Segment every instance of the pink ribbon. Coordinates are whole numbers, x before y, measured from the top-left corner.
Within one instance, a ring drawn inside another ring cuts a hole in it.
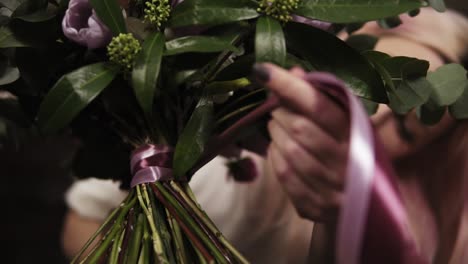
[[[394,175],[388,160],[385,156],[381,145],[377,143],[367,114],[361,104],[342,81],[330,74],[324,73],[310,73],[304,78],[311,84],[338,101],[343,106],[347,108],[350,115],[350,141],[343,202],[338,220],[335,254],[337,264],[382,263],[405,263],[418,264],[427,263],[419,254],[409,230],[405,210],[394,181]]]
[[[131,156],[131,172],[133,176],[131,183],[131,187],[134,187],[139,184],[161,181],[171,180],[173,178],[172,169],[172,157],[173,151],[171,147],[148,144],[135,150]]]
[[[368,116],[358,99],[347,89],[345,84],[332,75],[325,73],[311,73],[306,76],[306,80],[314,86],[327,94],[340,101],[342,105],[349,108],[350,116],[350,143],[346,176],[345,191],[342,207],[338,220],[337,233],[336,258],[338,264],[356,264],[360,263],[361,252],[371,194],[373,178],[376,171],[375,164],[374,137]]]

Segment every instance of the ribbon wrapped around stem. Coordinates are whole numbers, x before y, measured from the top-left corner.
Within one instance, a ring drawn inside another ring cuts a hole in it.
[[[131,156],[131,172],[133,176],[131,183],[131,187],[134,187],[139,184],[148,183],[159,181],[168,181],[173,179],[172,166],[173,149],[167,146],[148,144],[146,144],[135,150]]]

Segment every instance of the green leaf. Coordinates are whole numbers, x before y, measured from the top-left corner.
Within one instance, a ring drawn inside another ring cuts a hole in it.
[[[434,88],[434,92],[431,97],[437,105],[442,106],[447,106],[452,104],[461,96],[464,91],[466,85],[467,79],[467,72],[464,67],[458,64],[448,64],[438,68],[435,72],[429,73],[427,78]]]
[[[176,179],[181,177],[191,169],[199,159],[205,148],[207,142],[211,135],[213,123],[213,102],[204,96],[198,103],[188,123],[180,136],[177,144],[175,150],[173,165],[174,165],[174,174]]]
[[[33,13],[15,17],[18,19],[19,19],[23,20],[27,22],[41,22],[49,20],[54,18],[56,15],[55,11],[51,9],[42,9]]]
[[[433,101],[429,101],[429,102],[423,105],[417,109],[416,113],[419,118],[424,124],[429,125],[434,125],[438,123],[442,118],[445,112],[445,107],[443,107],[436,105]]]
[[[468,85],[467,72],[460,64],[448,64],[438,68],[435,72],[429,73],[427,79],[431,84],[432,88],[432,93],[428,102],[421,106],[417,113],[421,120],[423,122],[429,125],[433,125],[440,121],[444,114],[446,106],[454,104],[450,111],[456,114],[459,118],[464,116],[466,106],[463,106],[465,92]]]
[[[143,44],[142,50],[136,59],[135,65],[132,74],[132,82],[138,102],[147,116],[151,116],[152,112],[152,107],[154,96],[156,91],[157,81],[160,71],[165,41],[164,34],[160,32],[155,32],[148,37]]]
[[[386,103],[388,99],[384,87],[383,82],[379,74],[365,57],[333,35],[318,29],[299,23],[287,23],[285,31],[288,42],[289,48],[293,50],[304,59],[311,63],[314,68],[321,71],[328,71],[335,74],[344,81],[345,81],[357,96],[365,98],[375,102]]]
[[[0,75],[0,85],[5,85],[13,82],[19,79],[20,77],[20,73],[17,67],[7,67],[4,72]]]
[[[119,67],[103,63],[97,63],[83,67],[63,76],[54,86],[47,95],[41,105],[38,116],[38,121],[40,126],[44,132],[49,133],[56,131],[65,126],[102,91],[106,88],[115,77],[119,71]]]
[[[425,77],[430,64],[426,61],[402,56],[396,57],[390,57],[386,55],[379,55],[379,53],[373,52],[372,62],[381,75],[385,82],[388,91],[390,103],[389,104],[392,110],[400,114],[406,113],[412,109],[421,105],[427,102],[432,92],[432,87]]]
[[[403,81],[407,79],[412,79],[426,76],[430,64],[426,61],[408,57],[400,56],[395,57],[390,57],[381,61],[380,63],[390,75],[396,88]]]
[[[379,62],[375,62],[383,66],[390,76],[393,83],[396,88],[407,78],[415,78],[424,77],[427,75],[427,71],[429,67],[429,63],[426,61],[408,57],[400,56],[395,57],[390,57]]]
[[[442,12],[446,11],[446,6],[444,2],[444,0],[427,0],[429,1],[429,5],[436,10],[440,12]]]
[[[393,79],[391,75],[388,71],[382,64],[382,62],[386,60],[392,58],[388,54],[381,52],[375,51],[371,50],[373,51],[366,51],[362,53],[374,67],[377,70],[381,77],[384,83],[386,90],[394,91],[395,87]]]
[[[187,36],[179,38],[166,42],[166,50],[164,55],[174,55],[182,53],[191,52],[200,52],[204,53],[217,52],[228,50],[231,51],[238,52],[238,48],[232,45],[230,40],[225,38],[214,37],[208,36]]]
[[[354,34],[356,35],[352,35],[346,39],[346,43],[358,51],[362,52],[365,51],[373,50],[378,41],[378,38],[374,36],[370,35],[360,34]]]
[[[393,16],[395,17],[390,17],[378,20],[377,23],[381,28],[386,29],[391,29],[396,27],[402,24],[402,23],[401,19],[397,16]]]
[[[19,5],[28,0],[4,0],[0,1],[0,7],[4,7],[12,11],[14,11]]]
[[[98,16],[109,28],[112,32],[114,36],[115,36],[121,33],[126,33],[127,31],[124,18],[120,7],[117,0],[90,0],[90,2],[96,12]]]
[[[278,21],[273,18],[267,16],[263,16],[257,20],[256,29],[255,42],[255,46],[256,62],[272,62],[280,66],[284,66],[286,59],[286,43],[281,25]]]
[[[400,84],[398,88],[393,91],[389,91],[390,106],[392,110],[400,114],[403,114],[408,112],[414,108],[422,105],[427,102],[430,97],[432,91],[432,87],[430,83],[424,78],[419,78],[414,80],[406,80]]]
[[[239,78],[239,79],[227,81],[216,81],[209,84],[203,89],[204,94],[209,95],[223,95],[227,94],[232,91],[239,90],[237,89],[243,88],[250,84],[250,81],[246,78]]]
[[[467,119],[468,117],[468,80],[465,85],[465,88],[463,93],[458,99],[455,103],[449,106],[449,110],[452,116],[457,119]]]
[[[0,14],[1,22],[7,24],[3,21],[9,21],[10,18],[12,14],[12,11],[4,7],[0,7]]]
[[[127,17],[126,19],[126,23],[128,30],[128,32],[133,34],[134,37],[140,40],[143,40],[147,38],[147,37],[151,32],[144,29],[148,26],[143,21],[137,18],[133,17]]]
[[[217,74],[216,79],[218,81],[225,81],[242,78],[243,77],[248,76],[251,72],[252,67],[255,62],[255,59],[252,53],[248,55],[245,55],[238,58],[231,64],[224,68]]]
[[[64,10],[66,10],[68,8],[70,0],[60,0],[59,3],[59,9]]]
[[[412,60],[410,60],[403,66],[402,67],[402,77],[405,79],[412,79],[422,77],[426,77],[428,73],[429,67],[430,65],[428,61],[414,58],[409,58]],[[393,57],[396,58],[400,58],[398,57]]]
[[[48,0],[25,0],[27,1],[22,1],[22,2],[14,11],[12,15],[12,18],[14,18],[31,14],[36,12],[40,10],[44,10],[46,9],[48,4]]]
[[[361,98],[361,102],[369,116],[370,116],[376,113],[378,108],[378,104],[374,102]]]
[[[226,1],[214,0],[187,0],[176,6],[176,7],[173,11],[170,19],[168,22],[169,26],[174,27],[197,25],[211,25],[224,24],[237,21],[252,19],[258,17],[259,14],[256,9],[258,5],[255,1],[245,0]]]
[[[7,27],[1,27],[0,30],[0,48],[10,48],[21,47],[25,47],[29,46],[29,45],[17,39],[12,31]]]
[[[398,0],[396,1],[382,0],[301,0],[298,9],[294,12],[298,15],[314,19],[337,23],[352,23],[369,21],[394,16],[422,7],[426,5],[423,1],[415,0]]]
[[[363,51],[362,53],[372,64],[376,63],[380,63],[385,60],[391,58],[391,56],[385,53],[373,50],[369,50],[367,51]]]
[[[288,52],[286,59],[286,61],[284,67],[288,69],[298,66],[302,68],[307,72],[316,70],[309,62],[301,59],[289,53]]]

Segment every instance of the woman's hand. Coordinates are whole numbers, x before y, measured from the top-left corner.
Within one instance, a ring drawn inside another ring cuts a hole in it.
[[[349,124],[348,115],[334,101],[301,78],[305,74],[300,68],[294,68],[290,72],[270,64],[262,64],[255,67],[258,79],[271,89],[272,93],[279,98],[281,106],[272,113],[272,119],[268,125],[272,141],[270,145],[267,157],[267,163],[272,174],[276,176],[289,196],[300,216],[315,221],[327,221],[335,219],[342,199],[342,193],[344,185],[344,175],[347,161],[348,147]]]

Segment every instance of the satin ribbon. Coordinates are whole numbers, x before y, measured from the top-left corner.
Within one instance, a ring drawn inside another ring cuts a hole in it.
[[[161,181],[171,180],[173,178],[172,169],[172,159],[173,151],[171,147],[148,144],[135,150],[131,156],[131,172],[133,176],[131,183],[131,187],[134,187],[139,184]]]
[[[347,169],[346,174],[345,191],[342,205],[338,220],[336,248],[336,260],[338,264],[359,264],[362,250],[364,234],[367,220],[372,188],[373,178],[377,171],[375,166],[376,158],[374,148],[374,137],[368,116],[358,99],[354,96],[344,83],[332,75],[325,73],[310,73],[304,78],[310,83],[333,98],[339,100],[342,105],[348,108],[350,115],[350,140]]]

